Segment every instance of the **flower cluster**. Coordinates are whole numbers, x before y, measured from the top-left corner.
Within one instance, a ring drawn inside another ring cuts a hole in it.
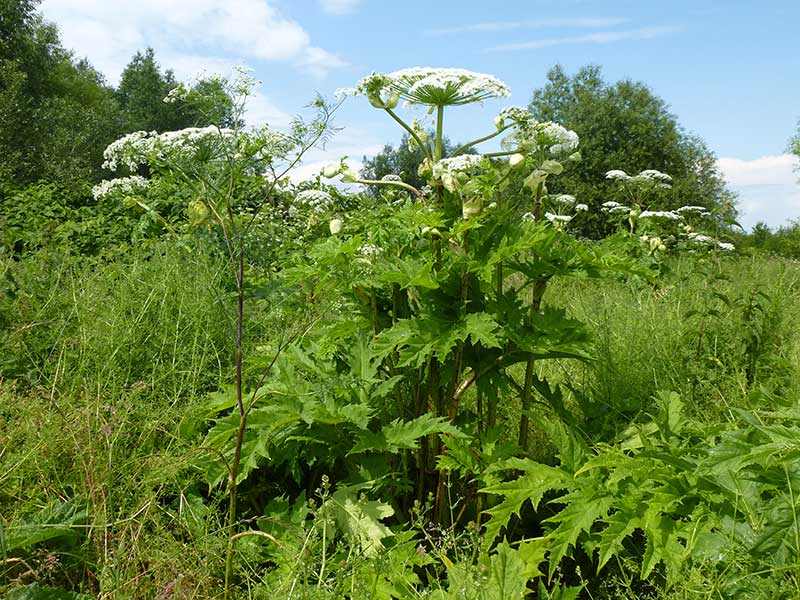
[[[544,218],[555,226],[560,228],[565,224],[570,222],[578,213],[588,211],[588,206],[585,204],[578,204],[575,196],[568,194],[559,194],[561,195],[547,197],[548,205],[558,212],[545,212]]]
[[[656,222],[673,222],[682,226],[682,230],[670,235],[665,239],[643,235],[638,238],[650,247],[650,252],[662,251],[666,249],[665,243],[673,244],[683,241],[691,247],[697,247],[716,248],[727,251],[735,250],[733,244],[722,242],[713,237],[694,231],[692,226],[684,223],[687,216],[695,216],[706,217],[711,215],[704,207],[696,206],[683,206],[672,211],[661,211],[641,210],[639,206],[632,208],[614,201],[609,201],[602,204],[602,211],[612,215],[627,217],[631,232],[636,231],[638,222],[652,220]],[[611,172],[610,180],[618,178],[618,172]],[[653,179],[663,181],[663,173]],[[665,231],[663,227],[654,229]],[[648,229],[652,230],[655,226],[651,225]],[[673,226],[672,231],[676,231]]]
[[[684,206],[679,208],[674,211],[683,216],[688,215],[694,215],[702,217],[710,217],[711,215],[707,208],[700,206]]]
[[[646,210],[641,212],[638,216],[639,219],[655,218],[656,219],[681,220],[682,216],[676,212],[670,211],[652,211]]]
[[[326,192],[319,190],[314,190],[312,189],[299,192],[295,197],[296,202],[301,205],[308,207],[314,212],[318,213],[322,213],[327,211],[331,208],[333,201],[332,197]]]
[[[454,68],[413,67],[389,73],[374,73],[360,80],[355,88],[345,88],[337,91],[337,95],[366,95],[374,107],[393,109],[401,97],[409,103],[434,106],[461,105],[476,102],[480,102],[493,97],[506,97],[510,95],[510,89],[506,84],[491,75]]]
[[[623,170],[616,169],[606,172],[606,179],[617,181],[621,183],[651,187],[659,189],[671,189],[672,177],[655,169],[647,169],[634,176],[629,175]]]
[[[483,157],[479,155],[472,155],[464,154],[453,157],[442,159],[433,165],[432,171],[432,175],[435,180],[441,181],[443,186],[449,191],[454,192],[459,184],[460,180],[466,180],[466,174],[475,171],[480,167]]]
[[[695,232],[689,232],[686,236],[689,242],[695,245],[710,247],[716,247],[725,251],[732,251],[736,248],[732,243],[722,242],[713,237]]]
[[[512,106],[502,109],[498,115],[493,121],[498,130],[508,126],[514,126],[519,129],[529,131],[535,126],[537,122],[530,111],[526,108],[518,106]]]
[[[629,206],[623,205],[617,202],[613,201],[606,201],[601,206],[601,210],[610,214],[629,214],[632,210]]]
[[[511,150],[518,150],[528,154],[542,151],[554,156],[570,154],[576,150],[579,144],[579,136],[573,131],[553,122],[537,122],[528,111],[519,107],[510,107],[501,112],[495,124],[500,123],[504,126],[507,119],[514,123],[514,131],[501,142],[502,147]]]
[[[150,132],[142,131],[138,131],[126,135],[111,143],[104,151],[104,159],[103,168],[113,171],[115,171],[119,168],[120,164],[132,171],[136,170],[140,165],[144,163],[144,154],[143,150],[151,147],[153,138],[158,135],[155,131]]]
[[[200,128],[194,127],[160,133],[141,131],[128,134],[109,145],[104,152],[104,168],[114,171],[122,165],[133,171],[142,165],[154,160],[162,160],[169,159],[172,163],[195,159],[200,148],[211,149],[210,155],[216,158],[231,156],[241,157],[243,148],[254,161],[271,162],[275,156],[284,156],[291,151],[295,143],[291,136],[263,127],[249,132],[239,131],[211,126]]]
[[[574,215],[564,215],[547,212],[545,214],[545,218],[552,223],[566,223],[572,220]]]
[[[150,185],[150,181],[140,176],[130,176],[109,180],[105,180],[94,186],[92,190],[93,197],[98,200],[104,197],[113,191],[128,194],[137,190],[145,189]]]

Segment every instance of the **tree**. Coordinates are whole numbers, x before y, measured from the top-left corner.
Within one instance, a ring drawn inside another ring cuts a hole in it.
[[[178,83],[170,69],[162,73],[152,48],[147,48],[144,53],[137,52],[123,71],[119,85],[116,91],[116,97],[124,114],[126,130],[130,132],[143,130],[160,132],[185,128],[192,124],[178,104],[165,103],[164,99]]]
[[[103,147],[120,134],[119,112],[110,89],[99,74],[85,61],[76,61],[71,53],[63,48],[54,25],[43,20],[36,10],[38,2],[30,0],[0,0],[0,155],[3,159],[0,169],[0,183],[4,188],[23,185],[42,179],[68,184],[99,178]]]
[[[566,173],[550,191],[558,193],[569,192],[591,208],[585,235],[598,236],[607,233],[607,226],[599,209],[600,204],[615,197],[613,182],[605,181],[605,173],[615,168],[634,174],[646,169],[657,169],[673,176],[673,188],[664,198],[665,205],[659,208],[671,209],[684,205],[700,205],[717,212],[721,221],[731,221],[735,215],[734,199],[716,166],[715,156],[700,138],[686,133],[663,100],[658,97],[643,83],[624,79],[612,85],[603,80],[599,66],[591,65],[581,68],[571,79],[558,64],[548,72],[546,85],[534,91],[529,108],[537,119],[555,121],[576,132],[580,137],[581,162]]]
[[[195,100],[202,99],[202,103],[186,102],[182,97],[173,102],[163,102],[168,94],[180,84],[170,69],[162,73],[152,48],[148,48],[143,52],[137,52],[123,72],[115,95],[125,116],[125,130],[129,132],[142,130],[162,132],[194,126],[205,126],[213,123],[227,128],[232,125],[233,104],[231,99],[218,79],[211,78],[197,81],[191,89]]]

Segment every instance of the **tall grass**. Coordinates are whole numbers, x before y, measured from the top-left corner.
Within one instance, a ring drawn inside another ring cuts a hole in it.
[[[52,255],[40,255],[37,260],[4,265],[12,288],[3,303],[7,327],[2,339],[5,374],[14,378],[0,381],[0,520],[7,543],[37,535],[53,536],[47,544],[34,544],[23,563],[16,551],[0,555],[0,583],[35,581],[119,597],[152,597],[171,589],[187,591],[205,586],[215,576],[202,566],[215,549],[213,535],[188,543],[214,514],[192,515],[192,502],[186,495],[194,483],[188,466],[193,446],[181,435],[180,422],[196,408],[198,399],[218,387],[230,369],[231,324],[225,306],[228,296],[221,266],[207,255],[165,247],[130,256],[125,262],[84,264]],[[75,523],[79,536],[62,535],[42,524],[56,519],[66,511],[80,516]]]
[[[226,544],[223,513],[194,470],[201,432],[186,430],[185,423],[203,423],[201,399],[232,379],[233,294],[222,264],[207,254],[171,246],[132,254],[125,261],[82,263],[52,253],[0,265],[3,294],[0,306],[0,597],[33,582],[105,598],[212,598],[221,591],[222,565]],[[657,390],[678,390],[695,419],[725,420],[733,408],[759,406],[767,396],[795,403],[800,395],[800,335],[800,268],[794,262],[756,257],[699,264],[691,258],[674,262],[668,276],[656,286],[636,281],[556,281],[548,288],[548,301],[558,303],[591,327],[596,355],[592,362],[552,361],[541,366],[568,388],[569,407],[581,416],[584,431],[596,441],[608,441],[631,422],[651,410],[650,399]],[[292,318],[285,306],[276,317],[249,306],[256,322],[251,346],[269,342],[278,321]],[[243,540],[242,555],[255,557],[247,578],[256,586],[271,580],[260,565],[258,546]],[[621,578],[607,582],[609,597],[634,597]],[[762,310],[745,310],[755,289],[763,292]],[[757,353],[752,379],[747,379],[748,351]],[[544,433],[537,432],[537,454],[546,454]],[[746,343],[756,329],[760,341],[756,351]],[[675,597],[696,598],[688,589],[675,591]],[[690,573],[695,584],[703,572]]]

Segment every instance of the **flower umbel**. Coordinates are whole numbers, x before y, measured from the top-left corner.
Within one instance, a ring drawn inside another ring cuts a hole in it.
[[[355,88],[341,89],[336,92],[341,95],[366,95],[374,107],[392,109],[397,103],[397,98],[402,98],[410,104],[418,104],[432,106],[462,105],[497,97],[508,97],[511,91],[507,85],[492,75],[454,68],[413,67],[389,73],[374,73],[360,81]]]

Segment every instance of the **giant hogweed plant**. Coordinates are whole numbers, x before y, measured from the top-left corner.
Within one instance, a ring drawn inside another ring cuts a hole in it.
[[[327,139],[332,132],[331,116],[335,107],[318,98],[312,105],[318,113],[312,121],[294,120],[288,132],[279,132],[264,126],[247,130],[242,125],[246,104],[256,82],[246,69],[239,69],[234,77],[216,79],[232,106],[231,128],[218,125],[160,133],[142,131],[129,134],[111,144],[106,150],[104,167],[112,171],[124,169],[134,174],[101,183],[94,190],[95,196],[116,195],[129,206],[137,206],[167,228],[176,231],[172,224],[147,203],[143,191],[152,185],[181,190],[188,198],[183,212],[190,227],[217,231],[223,241],[235,290],[234,347],[235,376],[231,403],[237,423],[232,445],[222,448],[205,447],[224,466],[228,503],[228,545],[225,564],[225,598],[231,595],[234,542],[243,535],[237,532],[237,486],[241,479],[243,450],[248,419],[258,398],[257,392],[286,343],[277,343],[274,357],[266,362],[251,395],[246,387],[244,346],[245,300],[253,296],[248,279],[259,275],[250,269],[246,255],[249,239],[262,214],[271,210],[280,186],[292,169],[298,165],[308,150]],[[180,97],[208,112],[211,119],[215,114],[216,100],[178,86],[164,101],[171,102]],[[148,172],[149,178],[136,175],[140,171]]]
[[[628,204],[612,201],[602,203],[602,211],[617,222],[620,232],[637,241],[647,255],[658,258],[671,251],[682,251],[699,252],[718,251],[729,252],[735,249],[733,245],[704,232],[714,229],[720,230],[719,216],[702,206],[688,205],[672,210],[655,210],[660,203],[659,195],[672,187],[672,177],[655,169],[647,169],[634,176],[619,169],[606,172],[606,178],[615,182]]]
[[[433,519],[446,524],[477,517],[480,507],[476,478],[487,464],[465,464],[463,459],[447,461],[449,449],[467,447],[497,448],[498,427],[511,424],[511,407],[522,404],[515,440],[523,452],[529,445],[529,421],[536,399],[535,391],[550,389],[536,369],[536,360],[590,358],[589,338],[582,324],[543,302],[548,280],[560,275],[593,276],[611,270],[628,271],[631,262],[575,241],[562,225],[566,211],[578,209],[573,199],[548,196],[547,183],[577,159],[578,136],[556,124],[536,122],[524,108],[508,107],[498,115],[490,132],[444,155],[445,112],[457,106],[510,94],[507,86],[492,76],[456,69],[407,69],[393,73],[370,75],[344,94],[365,95],[371,104],[397,122],[423,150],[426,157],[420,169],[429,186],[419,190],[394,175],[379,181],[364,180],[343,161],[324,168],[324,176],[397,190],[388,202],[330,220],[330,233],[283,274],[313,303],[333,302],[335,310],[278,362],[274,375],[263,387],[265,402],[255,409],[265,417],[245,433],[254,439],[250,464],[253,473],[260,461],[300,481],[330,473],[338,484],[370,488],[395,498],[393,510],[407,513],[413,501],[433,497]],[[435,120],[434,135],[427,139],[418,123],[409,124],[395,111],[400,100],[429,109]],[[230,443],[232,424],[222,419],[209,435],[216,448]],[[492,138],[502,138],[501,151],[466,155],[465,151]],[[524,195],[508,193],[513,171],[524,173]],[[467,486],[463,498],[448,497],[453,481],[461,476]]]

